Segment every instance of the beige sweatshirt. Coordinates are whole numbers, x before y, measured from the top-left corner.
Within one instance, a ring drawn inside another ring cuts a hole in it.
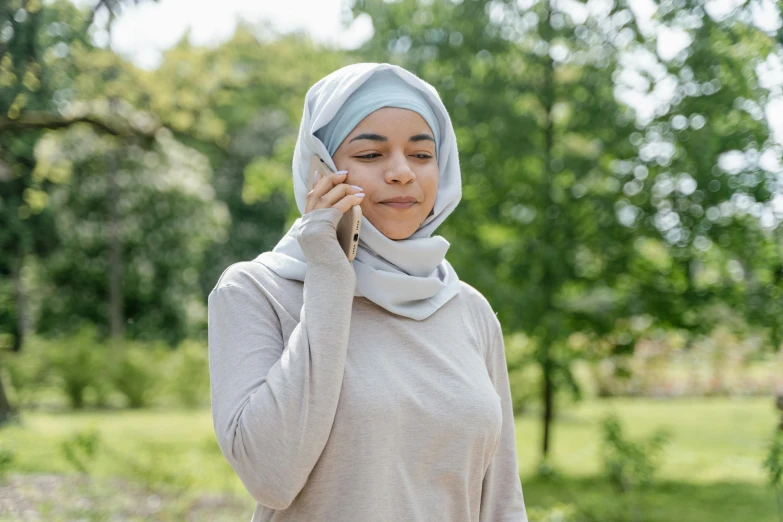
[[[463,282],[460,293],[427,319],[418,321],[395,315],[362,297],[354,297],[355,275],[334,235],[341,214],[337,209],[317,209],[304,215],[298,239],[308,264],[305,282],[283,279],[257,261],[235,262],[224,271],[208,298],[209,321],[208,329],[212,408],[215,431],[222,453],[258,504],[251,521],[420,522],[527,522],[518,469],[513,415],[501,327],[487,300],[476,290]]]

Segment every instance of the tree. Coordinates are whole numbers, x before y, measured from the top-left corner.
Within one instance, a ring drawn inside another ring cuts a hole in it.
[[[659,155],[649,156],[661,137],[661,124],[683,111],[694,125],[681,128],[673,147],[692,139],[696,148],[702,138],[687,78],[667,73],[676,64],[664,62],[655,51],[659,37],[641,29],[644,23],[625,2],[586,5],[549,1],[403,1],[391,4],[361,0],[354,3],[353,12],[370,14],[376,34],[360,51],[365,58],[401,63],[437,87],[451,113],[458,136],[463,168],[463,202],[444,228],[444,235],[456,237],[449,254],[460,275],[488,295],[506,330],[525,332],[535,349],[532,357],[541,370],[543,413],[542,455],[548,455],[557,389],[579,393],[569,367],[581,343],[572,342],[576,334],[589,340],[599,356],[632,352],[635,339],[657,328],[686,327],[696,332],[710,328],[702,313],[742,292],[731,278],[721,278],[716,286],[704,285],[698,267],[704,256],[694,220],[679,219],[680,236],[670,232],[671,208],[707,184],[721,155],[750,137],[760,144],[769,131],[764,120],[735,129],[731,139],[713,133],[708,150],[699,149],[700,163],[681,164],[676,179],[671,173],[672,159],[653,166]],[[741,28],[713,24],[693,44],[707,54],[687,64],[706,83],[718,74],[709,60],[719,60],[743,71],[751,54],[770,50],[771,38],[745,23]],[[656,80],[686,94],[658,108],[652,121],[644,118],[623,94],[623,81],[640,74],[634,56],[645,51]],[[763,100],[752,75],[735,75],[727,87],[699,93],[717,121],[728,102],[741,96],[757,104]],[[769,248],[756,222],[738,219],[726,224],[735,233],[758,238],[759,248]],[[735,30],[743,33],[731,36],[740,53],[729,53],[719,43]],[[740,191],[730,185],[712,203],[728,200]],[[688,16],[706,17],[696,4]],[[672,187],[661,197],[666,182]]]
[[[88,45],[86,32],[92,22],[92,15],[87,18],[69,2],[60,0],[44,8],[40,0],[12,0],[0,4],[0,137],[0,278],[11,277],[14,307],[0,312],[0,329],[10,330],[13,350],[21,349],[25,333],[33,328],[28,314],[27,297],[21,278],[27,256],[45,257],[55,251],[58,239],[51,234],[53,215],[46,210],[46,190],[51,180],[33,179],[30,174],[34,167],[33,148],[41,129],[66,127],[76,122],[87,122],[113,134],[126,135],[132,128],[126,125],[116,126],[87,114],[65,117],[57,110],[65,103],[68,89],[68,53],[72,45]],[[7,420],[13,413],[0,380],[0,422]],[[117,8],[119,1],[101,0],[96,7]]]
[[[45,176],[55,171],[69,180],[49,192],[51,210],[57,217],[56,230],[61,242],[57,252],[42,262],[47,298],[41,305],[38,331],[43,334],[68,333],[85,322],[97,325],[100,333],[108,337],[109,309],[106,305],[108,265],[111,261],[112,236],[119,238],[123,287],[123,306],[128,318],[127,333],[130,338],[142,340],[165,340],[172,346],[201,330],[206,310],[198,283],[198,271],[207,249],[225,237],[229,217],[224,204],[216,200],[211,183],[212,171],[206,157],[174,140],[166,131],[160,131],[154,148],[124,147],[118,150],[113,139],[96,133],[88,126],[75,126],[64,132],[50,133],[38,141],[34,175]],[[121,195],[114,210],[109,208],[107,195],[112,188],[106,175],[106,157],[117,157],[116,182]],[[119,227],[113,231],[108,215],[115,213]]]

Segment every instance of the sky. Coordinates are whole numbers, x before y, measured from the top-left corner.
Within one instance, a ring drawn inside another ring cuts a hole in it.
[[[250,23],[268,21],[276,31],[283,33],[303,28],[314,40],[344,48],[355,48],[372,36],[372,24],[367,15],[356,19],[348,29],[342,28],[343,0],[221,0],[217,2],[202,0],[160,0],[160,2],[142,2],[139,6],[126,7],[112,29],[112,49],[143,68],[153,69],[161,62],[161,52],[175,44],[190,27],[190,41],[195,45],[217,44],[231,37],[238,18]],[[72,0],[76,5],[95,6],[96,0]],[[107,38],[106,34],[96,34],[98,40]]]

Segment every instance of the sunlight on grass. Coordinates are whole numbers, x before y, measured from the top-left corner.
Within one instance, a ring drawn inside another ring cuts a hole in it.
[[[15,470],[25,472],[74,472],[73,467],[64,459],[59,445],[62,440],[77,433],[93,429],[99,432],[104,449],[96,460],[91,472],[99,476],[132,476],[139,473],[138,468],[147,469],[156,468],[161,472],[181,477],[182,481],[195,490],[216,491],[246,495],[246,491],[222,456],[216,442],[209,410],[183,411],[143,411],[89,412],[56,414],[38,413],[25,413],[22,426],[12,426],[3,430],[4,437],[16,451]],[[115,458],[118,453],[123,458]]]
[[[670,432],[672,439],[666,449],[660,472],[660,478],[698,483],[718,481],[761,483],[765,480],[761,465],[769,439],[779,419],[772,398],[689,398],[675,400],[629,399],[595,400],[569,406],[561,412],[555,423],[551,452],[552,464],[561,471],[573,476],[589,476],[600,472],[600,420],[609,413],[617,413],[630,437],[643,437],[661,428]],[[541,431],[538,419],[532,415],[517,418],[516,425],[520,472],[525,476],[533,472],[539,463]]]
[[[548,480],[534,475],[539,460],[540,436],[539,422],[533,413],[516,419],[519,461],[527,506],[544,508],[568,503],[592,510],[610,521],[624,510],[628,497],[618,497],[601,474],[599,421],[608,413],[617,413],[629,438],[646,437],[661,427],[673,435],[665,451],[657,483],[633,505],[646,511],[644,521],[669,521],[708,522],[719,516],[726,520],[774,520],[774,495],[766,485],[761,465],[768,440],[778,419],[770,398],[713,398],[665,400],[641,399],[593,400],[563,408],[556,421],[553,439],[552,462],[559,476]],[[154,488],[172,488],[179,491],[225,493],[252,504],[252,500],[221,454],[215,440],[210,410],[188,410],[95,411],[75,413],[24,413],[22,426],[5,427],[0,433],[16,453],[11,472],[32,473],[44,472],[75,473],[61,450],[62,441],[93,429],[99,433],[102,449],[88,470],[95,478],[117,476]]]

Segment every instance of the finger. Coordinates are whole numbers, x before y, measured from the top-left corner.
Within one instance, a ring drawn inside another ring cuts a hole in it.
[[[341,183],[334,187],[320,198],[314,208],[330,208],[343,198],[348,195],[360,193],[364,191],[359,187]]]
[[[346,196],[331,207],[336,208],[342,213],[346,213],[352,206],[359,205],[363,200],[365,195],[364,193],[357,193],[355,194],[350,194]]]
[[[305,210],[306,212],[316,207],[321,197],[338,184],[343,182],[348,171],[339,171],[336,173],[331,173],[324,175],[318,171],[314,171],[314,177],[317,181],[306,197],[306,205]]]
[[[345,181],[348,172],[347,169],[333,173],[326,174],[316,171],[318,174],[318,180],[313,190],[317,197],[321,197],[335,186]]]

